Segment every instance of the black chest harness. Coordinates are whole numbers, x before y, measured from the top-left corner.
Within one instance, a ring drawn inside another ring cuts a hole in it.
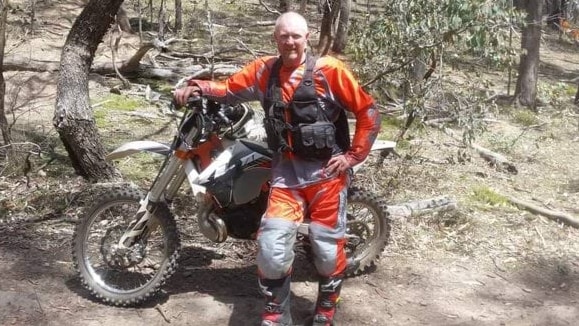
[[[280,152],[292,152],[301,158],[326,160],[336,153],[346,151],[350,144],[347,119],[344,110],[325,104],[316,94],[313,76],[313,71],[317,58],[309,55],[306,58],[306,68],[302,79],[295,91],[293,97],[289,103],[283,102],[279,73],[282,63],[280,58],[274,63],[268,83],[264,104],[265,113],[264,124],[266,130],[268,146],[272,150]],[[335,115],[334,119],[329,118],[328,115]]]

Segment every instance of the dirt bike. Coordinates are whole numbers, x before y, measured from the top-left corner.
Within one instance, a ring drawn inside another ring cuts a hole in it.
[[[189,102],[188,109],[183,115],[172,144],[168,145],[150,141],[133,141],[120,146],[107,156],[107,160],[114,160],[143,151],[164,155],[165,159],[153,183],[147,193],[133,187],[113,187],[86,209],[75,228],[73,236],[73,262],[83,285],[95,297],[108,304],[120,306],[135,305],[152,298],[177,269],[180,246],[180,238],[175,217],[169,209],[183,183],[187,182],[197,207],[196,214],[199,231],[207,238],[215,242],[223,242],[229,237],[254,240],[266,207],[270,176],[272,153],[265,143],[249,139],[253,130],[260,130],[250,106],[245,104],[230,106],[220,104],[201,97]],[[385,203],[370,192],[358,187],[351,187],[348,192],[347,237],[348,276],[357,275],[375,266],[375,262],[389,241],[390,225]],[[298,242],[308,242],[308,220],[298,228]],[[393,148],[394,143],[377,141],[373,149]]]

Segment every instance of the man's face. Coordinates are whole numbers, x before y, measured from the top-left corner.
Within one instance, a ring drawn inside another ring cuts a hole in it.
[[[302,21],[298,19],[284,19],[277,27],[274,33],[274,37],[279,52],[283,61],[284,66],[291,67],[298,67],[303,61],[309,33],[307,30],[307,25]]]

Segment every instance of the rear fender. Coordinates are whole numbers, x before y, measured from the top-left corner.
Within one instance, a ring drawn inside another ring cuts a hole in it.
[[[131,141],[133,142],[126,143],[117,148],[111,152],[106,156],[106,160],[110,161],[118,159],[125,157],[141,152],[148,152],[158,154],[165,156],[169,155],[171,153],[171,149],[168,145],[153,141]]]

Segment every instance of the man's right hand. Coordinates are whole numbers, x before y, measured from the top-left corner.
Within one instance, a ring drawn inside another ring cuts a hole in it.
[[[199,87],[194,85],[192,86],[188,86],[176,89],[173,94],[174,98],[176,104],[181,107],[185,105],[190,97],[197,97],[201,96],[201,91]]]

